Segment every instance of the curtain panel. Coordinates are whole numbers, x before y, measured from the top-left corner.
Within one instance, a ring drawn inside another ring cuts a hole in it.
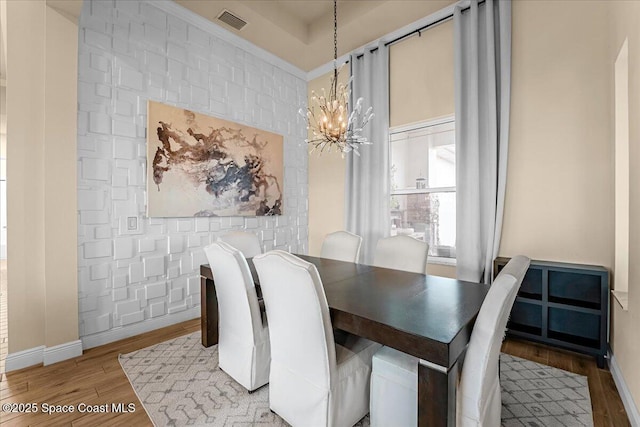
[[[353,152],[348,153],[346,159],[345,200],[345,222],[347,230],[362,237],[363,241],[359,261],[371,265],[376,245],[380,238],[388,236],[390,227],[389,199],[390,197],[389,178],[389,62],[388,47],[381,42],[375,50],[366,49],[363,55],[352,54],[350,58],[352,81],[351,106],[360,97],[364,98],[364,110],[368,108],[368,104],[373,107],[374,117],[365,128],[363,133],[372,144],[361,147],[358,155]]]
[[[470,0],[470,7],[457,6],[454,10],[455,111],[456,118],[457,214],[456,246],[457,256],[457,275],[459,279],[489,283],[492,276],[492,261],[498,254],[502,227],[507,169],[511,72],[511,0],[487,0],[482,4],[477,0]]]

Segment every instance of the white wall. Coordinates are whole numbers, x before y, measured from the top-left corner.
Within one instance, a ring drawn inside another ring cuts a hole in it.
[[[258,235],[265,250],[276,248],[303,253],[308,251],[307,198],[307,148],[304,143],[307,127],[296,111],[306,103],[307,88],[304,73],[247,43],[237,42],[238,38],[174,4],[131,1],[104,2],[86,1],[81,15],[79,41],[78,191],[79,211],[78,233],[80,334],[86,348],[199,315],[200,288],[199,267],[205,260],[203,247],[228,230],[245,229]],[[284,215],[276,217],[249,217],[145,219],[146,106],[149,99],[234,121],[284,135]],[[124,222],[128,216],[139,216],[139,231],[129,235]]]
[[[44,225],[46,298],[45,303],[46,347],[78,340],[78,270],[76,225],[77,193],[73,190],[77,180],[75,156],[77,149],[77,64],[78,54],[77,43],[78,25],[47,5],[46,12],[46,24],[47,28],[45,65],[46,69],[45,88],[44,197],[45,212]]]
[[[611,268],[613,264],[613,166],[610,111],[612,65],[607,62],[607,1],[582,1],[576,10],[576,1],[564,1],[518,1],[513,3],[512,66],[511,113],[508,170],[503,229],[500,250],[501,257],[525,254],[534,259],[594,264]]]
[[[6,206],[6,89],[4,82],[0,82],[0,259],[6,259],[6,243],[7,245],[6,236],[7,215]],[[4,60],[6,59],[0,56],[0,60]]]
[[[43,181],[45,121],[44,101],[46,20],[46,5],[42,2],[6,2],[7,50],[7,140],[12,142],[7,145],[7,157],[12,159],[7,165],[7,179],[11,184],[7,187],[8,211],[8,261],[7,265],[8,299],[11,308],[8,312],[9,353],[43,345],[45,340],[44,318],[45,306],[44,251],[44,188]],[[26,26],[30,21],[33,28]]]
[[[629,139],[628,176],[628,213],[629,238],[627,248],[617,247],[616,257],[625,257],[629,260],[628,267],[628,309],[624,310],[614,298],[611,302],[612,317],[611,338],[612,351],[617,362],[612,371],[632,425],[640,425],[640,415],[638,409],[640,405],[640,370],[638,366],[638,357],[640,353],[640,272],[640,265],[637,261],[640,256],[640,121],[637,119],[640,113],[640,2],[612,1],[610,5],[609,23],[610,37],[607,65],[611,73],[609,82],[611,91],[615,91],[613,73],[618,52],[626,39],[628,39],[628,108],[629,120],[628,135]],[[615,109],[613,97],[608,105],[613,116]],[[615,137],[613,128],[608,140],[613,141]],[[614,270],[614,282],[618,279],[619,272]],[[624,216],[624,212],[617,212],[616,215]]]
[[[317,151],[310,153],[313,147],[309,145],[309,254],[313,256],[319,256],[324,238],[328,234],[336,231],[345,229],[344,220],[344,205],[345,201],[344,184],[346,169],[346,162],[341,153],[335,150],[329,152],[325,151],[321,154]],[[308,96],[311,100],[311,92],[321,93],[321,89],[329,90],[333,71],[308,82]],[[345,65],[339,74],[338,79],[340,83],[346,83],[349,78],[349,68]]]
[[[52,363],[61,354],[74,355],[81,351],[78,339],[76,212],[76,152],[77,24],[58,13],[43,2],[7,2],[1,5],[7,33],[7,142],[8,220],[8,318],[9,354],[6,362],[7,370],[16,369],[38,362]],[[70,344],[67,352],[49,353],[47,348]],[[35,348],[34,359],[22,359],[18,353]]]

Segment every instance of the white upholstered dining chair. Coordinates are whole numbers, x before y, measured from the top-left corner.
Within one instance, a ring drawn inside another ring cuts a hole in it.
[[[218,240],[226,243],[239,250],[243,254],[245,258],[251,258],[262,253],[262,251],[258,237],[252,233],[240,231],[232,231],[219,237]]]
[[[323,258],[328,258],[348,262],[357,263],[359,259],[360,250],[362,242],[362,237],[346,231],[336,231],[325,236],[322,246],[320,256]]]
[[[371,358],[381,345],[350,335],[341,344],[335,343],[328,306],[323,286],[317,270],[314,265],[284,251],[275,250],[253,258],[260,281],[270,328],[271,352],[271,369],[269,385],[269,405],[272,410],[293,426],[352,426],[368,413]]]
[[[219,339],[218,348],[220,368],[250,392],[268,383],[270,363],[270,346],[268,326],[263,324],[256,291],[249,267],[243,253],[225,242],[216,242],[204,248],[213,276],[218,303],[219,323]]]
[[[428,243],[416,239],[409,236],[399,235],[378,240],[374,256],[374,266],[425,274],[426,272],[429,247]]]
[[[499,426],[501,421],[501,392],[499,380],[499,354],[509,314],[529,264],[530,260],[522,255],[512,259],[495,280],[485,298],[473,329],[463,365],[460,381],[457,387],[456,425],[460,427],[492,427]],[[385,346],[373,357],[373,369],[371,383],[371,408],[370,412],[371,426],[417,426],[417,381],[418,359]]]

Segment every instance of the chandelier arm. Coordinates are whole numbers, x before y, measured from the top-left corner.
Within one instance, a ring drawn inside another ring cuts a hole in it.
[[[312,147],[311,152],[317,150],[321,153],[325,151],[332,152],[334,148],[342,153],[343,159],[345,154],[352,151],[359,156],[358,147],[369,143],[366,137],[361,134],[362,129],[373,116],[371,108],[362,116],[362,98],[358,99],[350,110],[349,106],[353,102],[351,89],[352,75],[347,84],[338,84],[337,49],[337,0],[334,0],[334,68],[329,91],[321,90],[321,94],[316,94],[313,90],[310,103],[307,107],[307,128],[312,135],[304,141]]]

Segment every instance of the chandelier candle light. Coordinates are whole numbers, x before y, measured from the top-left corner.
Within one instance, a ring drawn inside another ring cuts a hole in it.
[[[320,154],[326,148],[330,151],[335,148],[342,152],[342,155],[351,151],[358,155],[358,146],[371,144],[362,133],[363,129],[374,115],[370,106],[363,115],[362,110],[363,98],[359,98],[349,114],[349,101],[351,93],[349,88],[353,78],[352,76],[346,84],[338,84],[337,53],[337,0],[334,0],[334,71],[331,81],[331,85],[328,96],[323,87],[321,96],[319,96],[313,90],[308,110],[300,109],[299,113],[307,120],[307,129],[311,130],[313,135],[304,141],[313,146],[312,152],[319,148]]]

